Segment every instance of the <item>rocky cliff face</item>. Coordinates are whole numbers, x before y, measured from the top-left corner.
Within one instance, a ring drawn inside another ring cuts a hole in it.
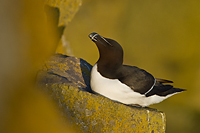
[[[117,103],[97,94],[93,94],[89,85],[90,79],[90,71],[92,66],[84,60],[79,58],[66,56],[67,55],[56,54],[50,58],[39,72],[37,78],[37,83],[42,89],[46,90],[51,97],[55,100],[63,115],[63,118],[69,121],[82,132],[94,132],[96,133],[109,132],[107,133],[116,132],[165,132],[165,113],[161,112],[154,109],[146,108],[139,108],[127,106],[120,103]]]

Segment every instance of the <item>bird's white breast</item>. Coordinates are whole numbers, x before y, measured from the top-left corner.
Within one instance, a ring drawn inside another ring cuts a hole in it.
[[[103,77],[97,70],[97,64],[95,64],[92,69],[91,74],[91,82],[90,80],[92,90],[112,100],[120,102],[126,104],[138,104],[142,106],[147,106],[151,104],[158,103],[162,101],[168,97],[162,97],[155,95],[148,97],[147,97],[144,95],[139,94],[141,93],[135,92],[129,87],[125,84],[124,84],[117,79],[111,79]]]

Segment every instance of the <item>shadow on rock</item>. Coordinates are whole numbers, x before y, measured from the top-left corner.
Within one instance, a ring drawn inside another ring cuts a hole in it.
[[[92,64],[91,66],[89,63],[82,59],[65,55],[60,54],[56,54],[52,56],[51,56],[48,61],[46,61],[44,65],[39,71],[37,75],[37,79],[36,82],[38,86],[40,86],[44,87],[48,84],[64,84],[64,85],[76,87],[84,91],[86,91],[92,93],[92,91],[90,85],[90,72],[92,68]]]

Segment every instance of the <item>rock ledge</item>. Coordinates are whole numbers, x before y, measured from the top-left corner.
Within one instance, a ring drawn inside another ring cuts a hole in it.
[[[161,133],[165,131],[165,126],[166,121],[164,113],[150,108],[139,108],[127,106],[110,100],[102,96],[91,93],[92,92],[90,88],[89,84],[91,65],[84,60],[59,54],[58,54],[51,57],[45,64],[43,68],[39,71],[37,79],[37,84],[49,93],[51,96],[57,103],[60,108],[65,119],[69,121],[74,125],[78,126],[80,131],[85,132],[92,132],[99,133],[106,132],[104,133],[127,132],[143,132],[141,133],[150,132],[152,133],[157,132]]]

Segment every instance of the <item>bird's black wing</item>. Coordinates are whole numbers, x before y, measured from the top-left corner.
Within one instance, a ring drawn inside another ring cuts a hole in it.
[[[118,73],[118,77],[119,81],[120,81],[125,84],[129,86],[129,87],[135,91],[141,93],[139,94],[144,94],[149,91],[152,87],[153,85],[154,87],[155,78],[149,73],[144,70],[134,66],[131,66],[123,65],[122,68],[119,69]]]
[[[162,83],[173,83],[173,81],[168,80],[164,79],[156,78],[156,81]]]
[[[174,94],[180,92],[185,91],[185,89],[174,88],[173,86],[168,84],[166,85],[164,85],[160,82],[156,81],[156,83],[152,90],[147,94],[145,95],[148,97],[154,95],[162,96],[166,96],[172,94]]]

